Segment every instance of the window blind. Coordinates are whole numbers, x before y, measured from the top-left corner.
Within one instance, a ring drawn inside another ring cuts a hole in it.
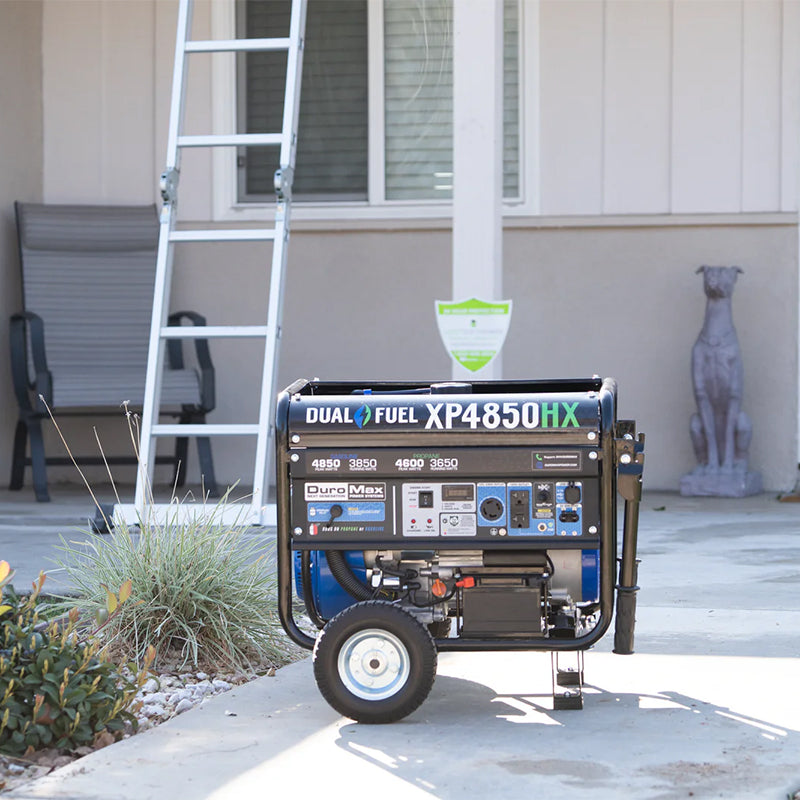
[[[452,198],[453,98],[452,54],[452,0],[384,0],[385,117],[385,168],[386,200],[448,199]],[[519,196],[519,13],[517,0],[504,0],[504,197],[511,198]]]
[[[310,0],[308,8],[299,122],[294,194],[297,199],[367,199],[367,21],[366,0]],[[286,69],[286,54],[277,52],[243,54],[239,64],[244,73],[244,90],[238,93],[245,101],[240,113],[239,129],[249,133],[279,131],[281,127]],[[279,148],[249,147],[240,154],[239,200],[273,199],[273,175],[278,166]],[[244,35],[251,37],[278,37],[289,35],[290,0],[244,0]]]

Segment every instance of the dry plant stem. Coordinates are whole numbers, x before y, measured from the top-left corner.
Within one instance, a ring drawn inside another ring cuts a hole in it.
[[[94,435],[108,475],[118,504],[121,503],[118,491],[108,462],[105,455],[96,427],[93,426]],[[108,526],[108,522],[106,519],[106,523]]]
[[[96,507],[102,516],[110,531],[111,527],[110,522],[107,518],[100,503],[96,497],[84,473],[78,464],[51,410],[44,397],[40,393],[39,398],[47,410],[48,414],[54,425],[58,435],[66,450],[69,457],[82,479]]]
[[[145,494],[144,503],[151,508],[155,501],[151,483],[146,466],[141,463],[140,454],[140,433],[138,421],[138,416],[129,411],[127,400],[124,404],[126,418],[128,423],[129,431],[135,456],[143,485]]]

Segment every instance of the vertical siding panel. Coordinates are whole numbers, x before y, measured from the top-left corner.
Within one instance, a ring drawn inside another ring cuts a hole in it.
[[[558,0],[543,0],[540,11],[541,35],[541,208],[543,214],[598,214],[602,212],[603,123],[603,3],[590,0],[575,0],[569,3]]]
[[[742,2],[707,0],[674,0],[672,184],[673,213],[738,212],[741,206],[742,98]]]
[[[781,3],[777,0],[744,0],[743,101],[742,211],[746,212],[775,211],[780,208],[781,106]]]
[[[75,3],[47,0],[43,10],[43,120],[44,154],[43,197],[46,202],[95,202],[102,192],[101,137],[101,5],[96,1]]]
[[[781,211],[797,211],[800,189],[798,185],[798,174],[800,167],[798,152],[800,148],[800,46],[800,4],[795,0],[784,0],[782,20],[783,25],[782,38],[782,122],[781,161],[782,165],[781,186]]]
[[[103,201],[120,203],[145,203],[151,201],[157,177],[152,171],[153,155],[152,129],[154,112],[153,83],[154,59],[153,42],[154,9],[152,0],[129,0],[125,3],[107,2],[103,5],[102,168],[103,174]]]
[[[605,125],[604,212],[612,214],[629,213],[668,213],[670,200],[670,130],[671,6],[668,0],[617,0],[606,3]]]

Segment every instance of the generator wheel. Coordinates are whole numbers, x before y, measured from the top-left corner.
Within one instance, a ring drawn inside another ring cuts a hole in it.
[[[444,619],[432,622],[427,625],[427,628],[433,638],[446,638],[449,636],[452,625],[452,618],[448,617]]]
[[[408,715],[421,705],[431,690],[436,674],[437,654],[432,638],[424,626],[406,611],[383,601],[363,601],[350,606],[329,621],[317,638],[313,654],[313,668],[318,687],[325,700],[338,712],[359,722],[375,724],[394,722]]]

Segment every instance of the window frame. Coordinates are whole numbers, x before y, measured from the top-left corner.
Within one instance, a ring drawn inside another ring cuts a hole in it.
[[[384,94],[383,0],[367,0],[368,60],[368,200],[296,201],[293,205],[293,220],[319,222],[345,220],[368,221],[452,218],[452,200],[385,200],[385,150]],[[503,216],[535,216],[539,214],[538,189],[538,113],[539,67],[537,53],[530,54],[524,43],[537,44],[532,50],[538,50],[539,0],[517,0],[519,7],[518,49],[519,55],[519,197],[503,201]],[[214,221],[263,221],[266,212],[274,210],[274,202],[238,201],[238,180],[237,153],[235,148],[215,148],[212,152],[212,212]],[[211,63],[212,128],[215,133],[228,133],[237,129],[237,73],[235,55],[216,54]],[[211,3],[211,38],[227,39],[236,37],[237,0]]]

